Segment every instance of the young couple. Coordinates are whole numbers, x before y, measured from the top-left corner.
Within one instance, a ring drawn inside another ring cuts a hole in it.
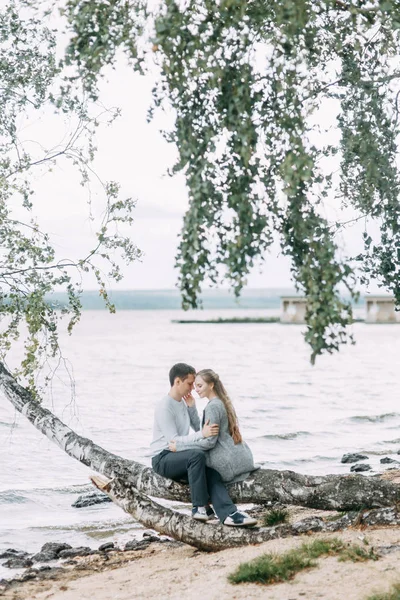
[[[217,517],[225,525],[242,527],[255,525],[257,520],[238,510],[232,501],[223,482],[243,481],[255,468],[251,451],[242,439],[238,426],[235,410],[224,387],[216,373],[208,369],[196,372],[194,368],[184,363],[177,363],[171,369],[169,375],[171,388],[168,395],[161,399],[155,407],[153,438],[151,445],[152,465],[155,472],[164,477],[179,481],[188,481],[191,493],[193,518],[199,521],[208,521]],[[207,398],[209,402],[204,411],[202,428],[192,392],[194,387],[201,398]],[[189,433],[191,426],[194,432]]]

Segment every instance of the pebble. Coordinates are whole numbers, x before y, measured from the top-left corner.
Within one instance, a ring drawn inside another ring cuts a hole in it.
[[[112,542],[107,542],[109,543],[105,543],[99,546],[98,550],[100,551],[104,551],[108,550],[115,549],[115,544]]]

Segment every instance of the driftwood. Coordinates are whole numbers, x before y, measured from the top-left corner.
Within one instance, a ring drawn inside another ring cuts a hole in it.
[[[188,486],[177,483],[159,476],[150,468],[136,462],[127,460],[111,453],[97,445],[91,440],[78,435],[52,413],[33,398],[29,391],[22,387],[0,362],[0,387],[14,407],[21,413],[39,430],[69,455],[104,476],[115,481],[113,485],[114,499],[146,525],[158,530],[155,516],[166,526],[164,521],[172,518],[170,512],[166,518],[165,510],[157,504],[149,504],[148,496],[181,501],[190,501]],[[229,492],[235,502],[264,504],[268,502],[277,502],[327,510],[354,510],[362,507],[375,508],[391,506],[400,501],[400,486],[390,482],[371,477],[367,478],[360,475],[331,475],[320,477],[302,475],[289,471],[281,471],[260,469],[243,482],[229,486]],[[181,528],[187,542],[202,548],[201,531],[208,525],[194,524],[192,519],[186,520],[183,515],[178,515],[175,529]],[[230,545],[234,544],[233,540],[243,543],[256,543],[259,533],[253,531],[235,530],[229,529]],[[152,525],[144,521],[144,511],[140,512],[135,503],[133,490],[152,510]]]

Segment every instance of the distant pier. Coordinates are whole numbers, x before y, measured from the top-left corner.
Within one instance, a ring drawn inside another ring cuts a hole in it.
[[[183,319],[171,320],[175,323],[208,323],[212,324],[229,323],[260,323],[304,324],[306,315],[307,301],[305,296],[280,296],[280,316],[275,316],[241,317],[237,316],[233,317],[222,317],[207,319]],[[395,302],[393,296],[383,295],[369,295],[365,297],[365,317],[358,316],[352,320],[355,322],[364,322],[368,324],[393,324],[400,323],[400,311],[395,311]]]
[[[394,298],[390,296],[366,296],[365,300],[366,304],[366,314],[365,323],[400,323],[400,311],[395,311],[395,305]]]
[[[305,323],[306,307],[307,303],[305,297],[297,296],[281,296],[281,308],[280,323],[293,323],[300,324]]]
[[[388,295],[369,295],[365,297],[365,319],[355,319],[358,321],[363,321],[366,323],[400,323],[400,311],[395,311],[395,302],[393,297]],[[288,323],[305,324],[305,319],[307,302],[305,297],[299,296],[281,296],[281,306],[280,323]]]

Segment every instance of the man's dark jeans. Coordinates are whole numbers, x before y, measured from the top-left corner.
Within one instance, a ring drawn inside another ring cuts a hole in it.
[[[191,493],[191,497],[193,506],[204,506],[211,502],[216,513],[222,523],[228,515],[236,511],[236,507],[230,498],[226,488],[219,473],[215,470],[206,466],[206,454],[201,450],[187,450],[179,452],[173,452],[164,450],[152,459],[152,465],[155,472],[164,477],[178,481],[188,481]]]

